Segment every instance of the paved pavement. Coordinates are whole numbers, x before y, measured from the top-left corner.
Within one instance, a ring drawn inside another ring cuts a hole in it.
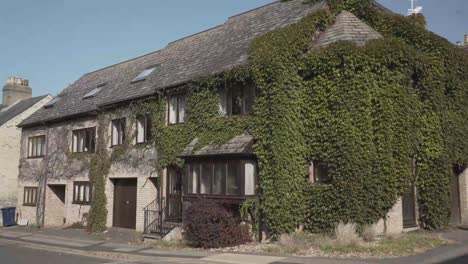
[[[385,264],[396,263],[400,264],[413,263],[440,263],[449,264],[468,263],[468,231],[460,230],[453,230],[443,235],[447,238],[458,242],[445,247],[435,249],[420,255],[408,257],[384,259],[349,259],[314,257],[294,257],[270,256],[250,254],[212,253],[204,251],[190,250],[159,250],[136,244],[117,243],[112,241],[59,236],[48,235],[44,233],[30,232],[19,232],[15,229],[0,229],[0,264],[32,263],[36,264],[59,263],[65,263],[69,264],[80,263],[86,264],[129,263],[187,263],[194,264],[198,263],[259,264],[308,264],[330,264],[341,263],[348,264],[381,263]]]

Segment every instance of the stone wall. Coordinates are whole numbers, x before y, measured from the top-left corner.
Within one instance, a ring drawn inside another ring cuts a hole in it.
[[[33,106],[1,126],[0,127],[0,196],[0,208],[11,206],[16,206],[17,200],[17,191],[19,168],[18,170],[20,155],[21,129],[16,126],[36,111],[49,101],[52,99],[49,95]],[[0,226],[2,223],[2,217],[0,211]]]
[[[37,205],[41,207],[44,203],[44,226],[65,226],[78,223],[86,224],[87,216],[91,205],[73,204],[73,187],[75,181],[89,181],[89,158],[82,154],[76,155],[71,153],[72,141],[72,131],[80,128],[95,127],[102,124],[94,118],[83,118],[77,120],[62,122],[46,127],[25,128],[22,135],[21,152],[20,184],[18,193],[22,195],[24,191],[24,187],[33,184],[43,189],[45,193],[45,199]],[[137,194],[136,227],[137,231],[143,231],[144,225],[144,214],[143,209],[157,197],[156,179],[157,175],[154,168],[156,155],[154,147],[129,148],[124,158],[117,160],[112,164],[106,185],[106,191],[108,215],[107,226],[111,227],[113,223],[113,208],[114,186],[113,179],[122,178],[137,178]],[[27,159],[27,146],[28,138],[37,135],[46,135],[46,157],[39,159]],[[36,223],[36,212],[29,207],[24,205],[19,200],[18,204],[20,217],[28,219],[30,223]],[[109,153],[113,153],[110,143],[110,121],[115,118],[125,117],[132,119],[128,114],[124,115],[111,114],[104,120],[109,127],[106,139]],[[54,186],[60,186],[65,187],[65,201],[61,203],[53,191]],[[134,123],[130,119],[128,123],[131,128],[129,135],[134,132]],[[96,141],[102,140],[96,135]]]

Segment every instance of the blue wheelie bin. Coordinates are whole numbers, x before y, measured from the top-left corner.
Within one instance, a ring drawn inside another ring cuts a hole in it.
[[[15,221],[15,216],[16,208],[14,207],[6,207],[1,209],[2,212],[3,224],[4,227],[13,226],[16,224]]]

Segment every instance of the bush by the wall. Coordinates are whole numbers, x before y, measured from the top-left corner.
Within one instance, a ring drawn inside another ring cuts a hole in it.
[[[216,248],[239,245],[249,241],[249,236],[247,228],[241,225],[239,219],[230,211],[220,204],[207,200],[200,200],[193,203],[184,213],[183,226],[185,239],[194,247],[209,248]]]

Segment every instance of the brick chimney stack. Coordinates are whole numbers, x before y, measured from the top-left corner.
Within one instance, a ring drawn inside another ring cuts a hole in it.
[[[29,80],[25,79],[13,77],[8,77],[7,83],[3,88],[3,98],[2,103],[3,107],[9,106],[21,100],[31,98],[32,96],[32,90],[29,86]]]
[[[468,35],[467,33],[464,37],[464,42],[465,46],[468,46]]]

